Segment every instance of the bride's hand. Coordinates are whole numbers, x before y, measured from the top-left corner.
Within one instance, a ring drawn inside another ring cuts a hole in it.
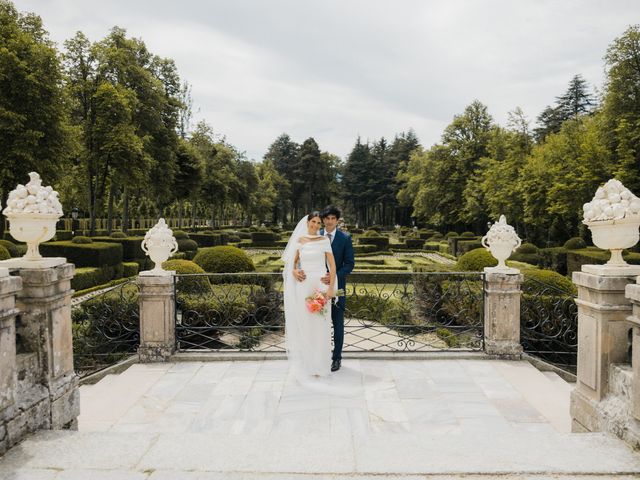
[[[335,292],[331,289],[329,289],[325,294],[325,298],[330,299],[334,297]]]

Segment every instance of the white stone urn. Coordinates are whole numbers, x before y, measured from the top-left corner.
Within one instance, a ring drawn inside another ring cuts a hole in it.
[[[157,224],[147,232],[141,246],[143,251],[149,256],[154,263],[154,267],[152,270],[140,273],[146,275],[169,275],[172,273],[162,268],[162,263],[168,260],[171,255],[178,251],[178,244],[171,230],[167,225],[164,218],[160,218]]]
[[[53,266],[53,264],[60,263],[59,259],[50,259],[51,265],[44,265],[43,257],[39,252],[39,244],[48,241],[55,235],[57,222],[63,214],[62,206],[58,198],[58,193],[51,186],[43,187],[40,175],[35,172],[29,173],[30,181],[25,185],[20,184],[9,194],[7,205],[3,211],[9,222],[10,235],[17,240],[27,244],[27,253],[20,259],[13,259],[5,263],[18,267],[34,267]]]
[[[640,238],[640,199],[631,192],[618,180],[611,179],[603,186],[597,189],[594,199],[583,206],[584,214],[583,223],[589,227],[594,245],[602,249],[611,251],[611,257],[605,265],[584,265],[582,271],[603,275],[640,275],[640,266],[630,265],[623,259],[622,253],[624,249],[633,247]]]
[[[498,265],[494,267],[487,267],[484,271],[495,273],[507,273],[512,274],[519,273],[518,269],[513,268],[506,266],[505,262],[516,248],[517,249],[521,244],[521,240],[518,236],[513,227],[508,224],[504,215],[501,215],[498,222],[494,223],[486,235],[482,238],[481,243],[498,261]]]

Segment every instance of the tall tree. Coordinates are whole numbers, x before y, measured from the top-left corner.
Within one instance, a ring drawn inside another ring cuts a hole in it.
[[[17,184],[26,182],[28,172],[35,170],[39,172],[47,183],[53,183],[65,169],[73,139],[73,132],[69,130],[59,62],[56,50],[43,27],[40,17],[32,14],[20,14],[8,0],[0,0],[0,37],[2,41],[0,48],[0,159],[0,199],[5,206],[8,194]],[[4,229],[4,222],[0,222],[0,235]]]
[[[286,187],[277,192],[278,198],[274,204],[273,219],[274,222],[281,220],[285,222],[289,219],[293,221],[294,213],[289,211],[293,207],[298,205],[298,197],[293,196],[294,181],[296,173],[296,166],[298,159],[299,145],[291,140],[290,136],[283,132],[271,145],[264,157],[264,161],[270,162],[276,170],[286,181]],[[300,193],[298,188],[295,193]]]

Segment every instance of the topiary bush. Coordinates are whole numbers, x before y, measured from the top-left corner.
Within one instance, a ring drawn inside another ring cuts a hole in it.
[[[388,248],[389,244],[389,238],[384,236],[376,235],[378,236],[363,236],[358,239],[359,244],[364,245],[373,245],[377,248],[382,250]]]
[[[520,247],[516,249],[515,253],[520,254],[534,254],[538,253],[539,250],[537,246],[532,243],[523,243]]]
[[[484,248],[477,248],[466,253],[459,258],[457,264],[457,269],[461,271],[473,271],[477,272],[482,271],[486,267],[492,267],[497,265],[498,261]]]
[[[186,294],[209,293],[211,292],[211,284],[206,276],[199,277],[178,277],[178,292]],[[188,260],[169,260],[162,263],[162,268],[169,271],[174,271],[178,274],[202,274],[206,273],[200,266],[193,262]]]
[[[255,271],[255,267],[252,261],[244,251],[236,247],[230,246],[217,246],[213,247],[200,249],[193,260],[197,264],[207,272],[212,273],[229,273]]]
[[[564,245],[564,248],[568,250],[576,250],[586,248],[586,243],[582,238],[578,237],[573,237],[566,241]]]
[[[189,235],[185,232],[181,230],[176,230],[174,231],[173,232],[173,236],[177,239],[175,240],[185,239],[189,239]]]
[[[181,238],[177,240],[178,247],[178,251],[183,252],[188,252],[197,251],[198,247],[198,246],[197,242],[188,238]]]
[[[459,236],[458,233],[454,232],[449,232],[445,234],[444,238],[448,240],[448,239],[453,237],[457,237]]]
[[[0,246],[4,247],[7,250],[10,257],[15,257],[13,258],[20,256],[20,252],[17,246],[13,242],[6,240],[0,240]]]
[[[558,273],[551,270],[537,269],[529,269],[523,271],[525,278],[522,288],[523,291],[529,293],[545,293],[549,295],[555,294],[554,289],[559,290],[567,294],[576,294],[576,287],[570,279]],[[549,290],[546,285],[553,287]]]
[[[72,243],[77,244],[88,244],[93,243],[92,239],[90,237],[84,236],[75,236],[71,241]]]
[[[372,229],[368,229],[370,230],[365,231],[363,235],[363,236],[368,237],[380,237],[380,233],[376,230]]]
[[[128,261],[134,261],[135,259],[144,258],[146,254],[142,251],[141,244],[145,237],[138,236],[136,237],[115,238],[111,237],[93,237],[94,242],[100,241],[98,242],[116,243],[122,245],[123,253],[123,260]]]
[[[465,231],[459,236],[466,238],[474,238],[476,237],[475,233],[469,231]]]
[[[4,246],[0,245],[0,260],[6,260],[11,258],[11,256],[9,252]]]
[[[111,233],[110,237],[113,238],[127,238],[127,234],[121,231],[115,231]]]

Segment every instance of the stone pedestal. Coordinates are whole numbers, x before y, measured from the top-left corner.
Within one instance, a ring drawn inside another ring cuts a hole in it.
[[[19,277],[6,276],[0,276],[0,456],[4,453],[7,449],[19,440],[9,435],[11,428],[9,424],[16,415],[17,411],[16,400],[17,378],[15,318],[19,311],[15,306],[15,295],[20,290],[22,282]]]
[[[175,307],[173,275],[163,275],[157,276],[146,275],[137,277],[140,290],[139,300],[140,312],[140,345],[138,351],[140,362],[160,362],[167,361],[175,351]]]
[[[23,287],[17,297],[17,305],[21,312],[16,331],[17,335],[18,361],[22,368],[19,377],[25,380],[19,387],[18,393],[22,403],[21,408],[25,416],[24,429],[48,428],[53,429],[76,428],[79,411],[78,379],[73,366],[73,354],[71,308],[71,299],[72,291],[70,285],[75,269],[74,264],[66,263],[52,268],[30,269],[19,269]],[[47,418],[40,418],[43,411],[48,413]]]
[[[524,277],[519,273],[497,273],[486,270],[485,278],[484,324],[485,348],[486,354],[498,355],[505,358],[520,359],[523,350],[520,341],[520,314],[521,286]]]
[[[573,273],[573,280],[578,288],[578,351],[576,387],[571,395],[571,403],[572,427],[574,431],[599,431],[603,429],[602,415],[599,411],[599,404],[609,392],[609,382],[612,364],[623,363],[627,360],[627,337],[629,326],[627,318],[631,312],[631,303],[625,297],[625,287],[635,281],[635,276],[608,276],[596,275],[582,271]]]
[[[632,350],[633,354],[632,363],[631,403],[631,411],[632,415],[635,419],[640,421],[640,284],[627,284],[625,291],[625,295],[632,303],[632,314],[627,318],[632,326]]]

